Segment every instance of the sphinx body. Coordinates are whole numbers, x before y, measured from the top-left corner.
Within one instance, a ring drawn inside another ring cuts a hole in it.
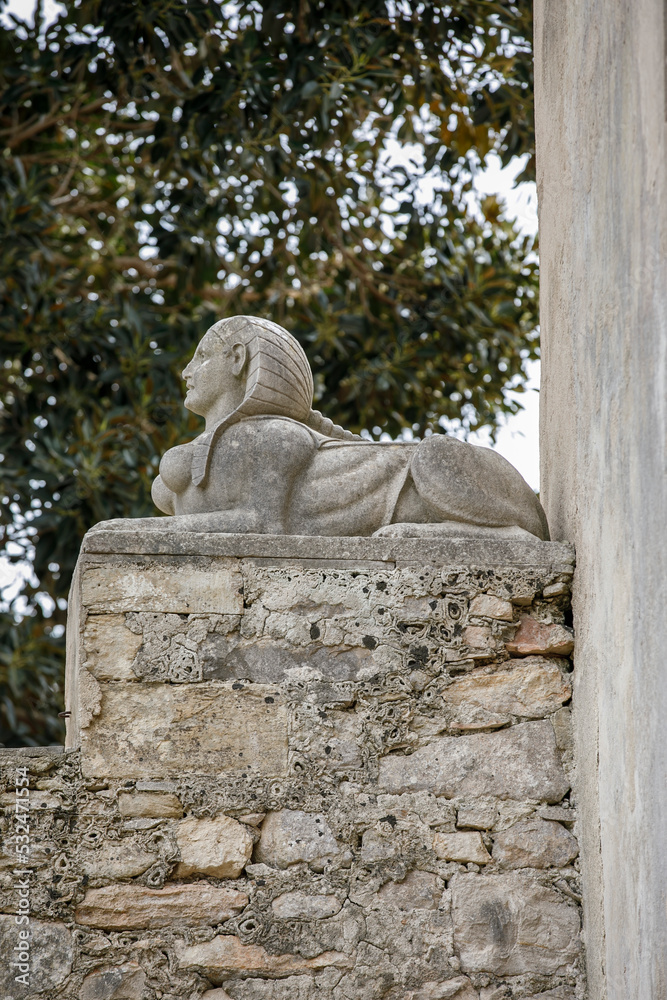
[[[498,454],[488,449],[471,446],[445,435],[434,435],[421,442],[391,443],[339,440],[326,436],[291,418],[268,416],[249,417],[228,427],[214,444],[207,478],[197,486],[192,481],[192,462],[196,461],[195,444],[180,446],[165,454],[153,490],[154,501],[163,511],[202,529],[314,535],[371,535],[391,525],[423,525],[450,522],[497,528],[517,527],[543,538],[547,529],[539,501],[516,470]]]
[[[274,323],[258,318],[236,317],[219,322],[207,332],[183,373],[188,389],[185,406],[206,418],[206,430],[192,442],[172,448],[163,456],[152,493],[155,505],[171,519],[140,519],[145,530],[163,530],[168,527],[186,530],[337,536],[365,536],[375,534],[447,534],[461,530],[529,533],[540,538],[548,538],[547,522],[538,499],[517,471],[495,451],[466,444],[444,434],[435,434],[420,442],[375,442],[363,439],[335,425],[312,408],[313,380],[306,356],[296,339]],[[125,527],[128,521],[104,522],[104,527]]]

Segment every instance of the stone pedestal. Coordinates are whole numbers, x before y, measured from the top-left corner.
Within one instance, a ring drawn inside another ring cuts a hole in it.
[[[509,996],[582,997],[575,806],[569,799],[571,760],[569,721],[572,638],[567,623],[572,551],[558,543],[279,537],[97,532],[86,538],[71,598],[68,671],[69,751],[52,765],[50,795],[70,795],[71,893],[55,915],[77,939],[71,972],[60,988],[62,997],[99,997],[105,981],[127,982],[123,996],[257,1000],[489,1000]]]

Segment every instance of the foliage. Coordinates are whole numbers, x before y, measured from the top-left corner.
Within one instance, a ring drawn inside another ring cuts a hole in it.
[[[13,744],[57,739],[65,599],[81,536],[98,519],[153,513],[148,489],[163,451],[199,429],[182,408],[178,374],[198,338],[214,319],[241,312],[266,316],[287,326],[305,345],[315,371],[317,404],[328,416],[354,430],[425,433],[446,418],[474,428],[515,407],[504,390],[522,385],[522,359],[536,355],[536,271],[527,241],[518,238],[495,199],[476,199],[471,176],[492,149],[505,161],[532,150],[532,84],[530,4],[496,0],[412,3],[389,0],[269,0],[221,5],[213,0],[76,0],[48,27],[38,11],[35,29],[7,16],[0,32],[0,321],[4,366],[0,374],[0,431],[2,519],[10,560],[33,559],[35,575],[13,606],[28,615],[20,625],[10,614],[0,630],[0,740]]]

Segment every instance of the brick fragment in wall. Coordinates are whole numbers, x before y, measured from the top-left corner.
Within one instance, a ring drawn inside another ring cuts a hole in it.
[[[555,742],[554,732],[550,722],[524,722],[500,732],[441,738],[407,756],[392,754],[381,759],[379,765],[379,785],[385,792],[398,792],[427,789],[451,799],[457,795],[482,796],[494,795],[500,798],[532,799],[553,802],[559,802],[570,787],[562,768]]]
[[[580,919],[577,909],[565,902],[559,893],[536,882],[530,876],[521,874],[493,875],[454,875],[451,882],[454,940],[463,971],[515,976],[529,973],[562,974],[577,959],[579,952]]]
[[[512,640],[506,643],[506,648],[511,655],[522,656],[534,655],[553,656],[568,656],[572,653],[574,645],[572,632],[562,625],[543,623],[529,616],[522,618]]]
[[[579,853],[577,839],[560,823],[539,818],[532,818],[517,823],[494,837],[493,860],[503,868],[536,868],[541,869],[553,867],[560,868],[569,864]]]
[[[210,885],[202,881],[190,884],[172,885],[159,889],[152,889],[136,885],[112,885],[88,891],[83,900],[76,908],[75,918],[79,924],[111,930],[154,929],[179,924],[186,926],[217,925],[239,913],[248,904],[248,896],[240,891]]]
[[[252,854],[253,838],[246,826],[227,816],[219,816],[214,818],[198,818],[192,817],[182,820],[177,826],[176,839],[181,859],[174,870],[174,878],[184,878],[195,874],[199,874],[220,878],[238,878]]]

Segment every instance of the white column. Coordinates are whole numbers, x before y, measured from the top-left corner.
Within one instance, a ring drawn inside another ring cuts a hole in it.
[[[597,1000],[666,1000],[667,988],[667,334],[665,95],[665,33],[663,0],[536,0],[535,54],[537,153],[540,231],[543,382],[541,402],[542,496],[554,539],[575,542],[577,554],[574,612],[577,635],[576,750],[578,757],[577,792],[583,844],[585,929],[591,997]]]

